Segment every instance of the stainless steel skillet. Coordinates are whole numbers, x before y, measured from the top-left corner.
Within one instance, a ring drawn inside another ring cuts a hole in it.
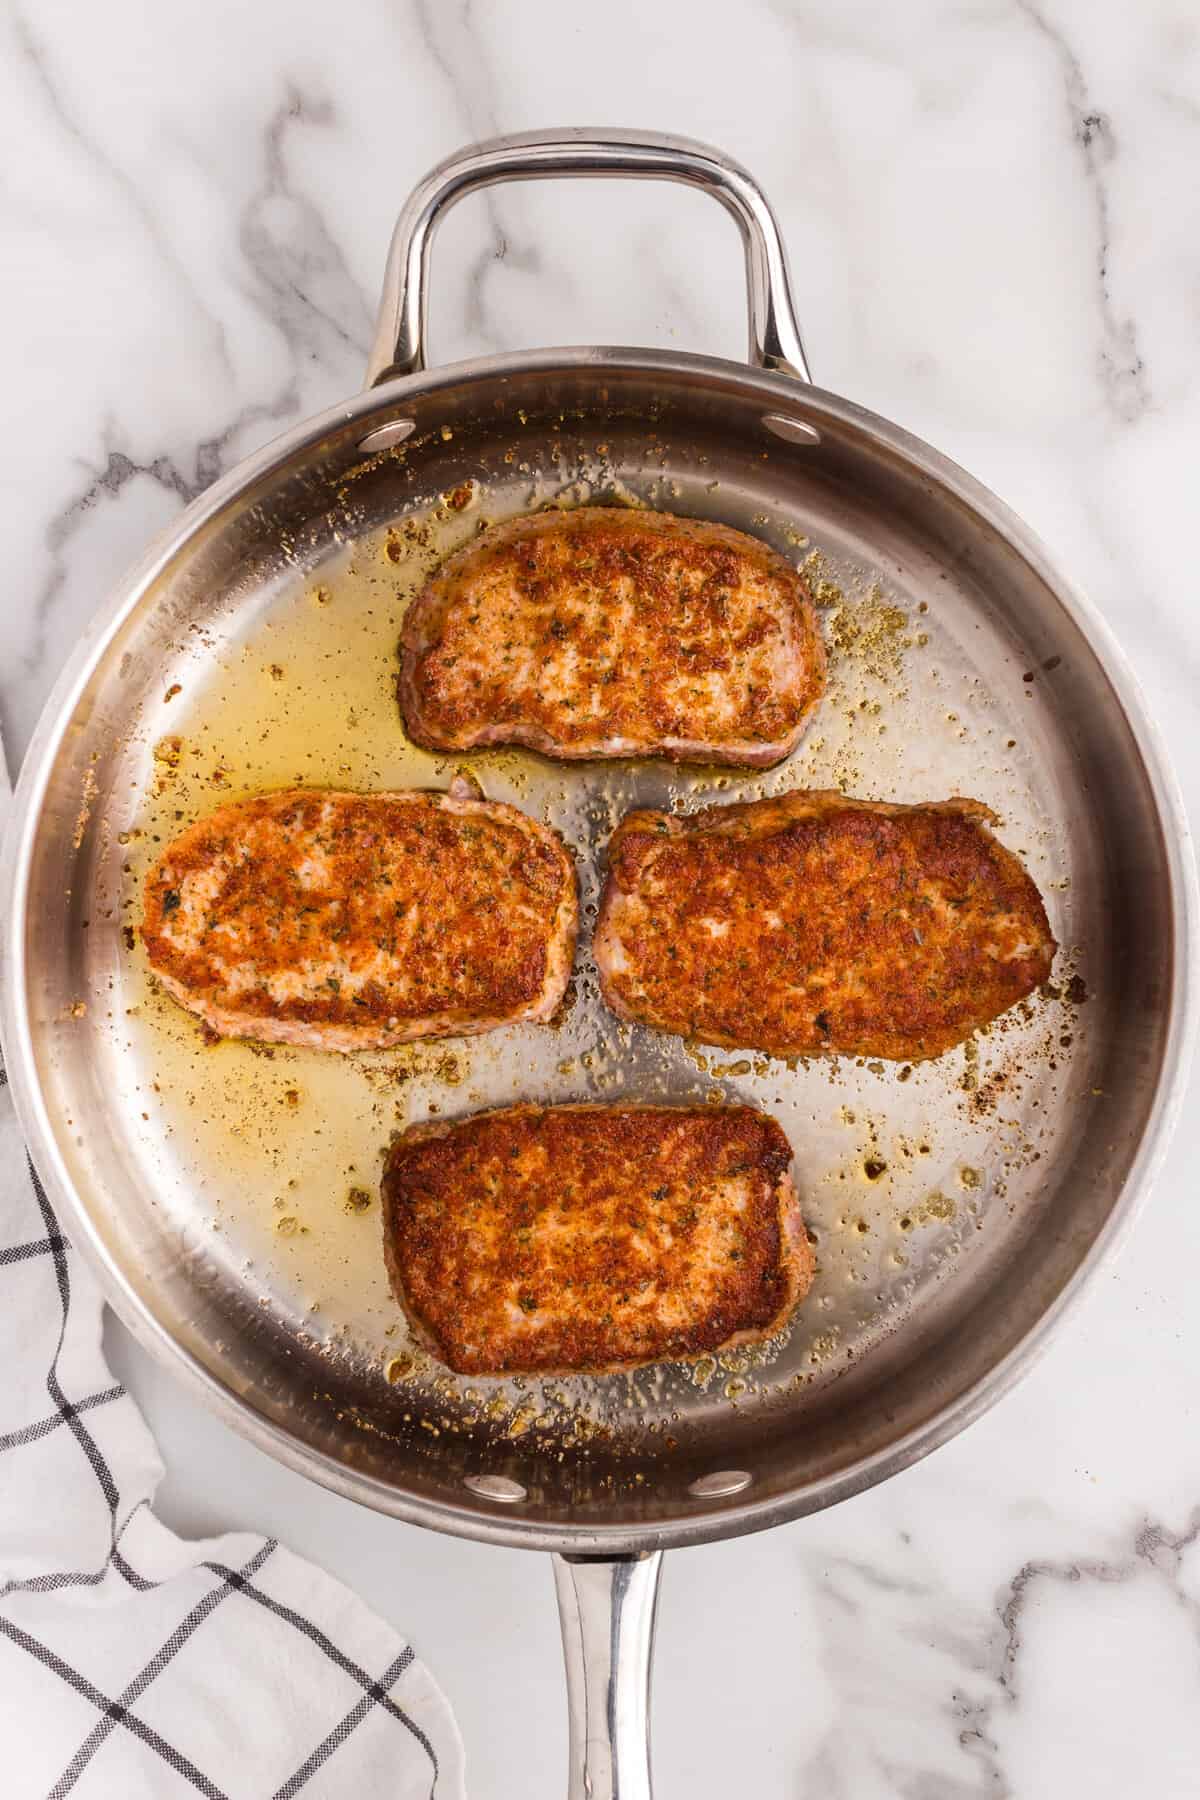
[[[748,174],[702,145],[650,134],[566,132],[501,139],[452,157],[419,186],[396,228],[367,392],[285,435],[197,500],[106,606],[52,696],[21,775],[6,862],[4,1044],[18,1106],[40,1174],[125,1323],[257,1444],[349,1497],[436,1529],[555,1552],[572,1718],[572,1795],[647,1794],[646,1700],[659,1551],[796,1518],[886,1477],[961,1429],[1015,1380],[1116,1238],[1154,1172],[1181,1094],[1192,1019],[1194,881],[1181,803],[1136,689],[1106,630],[1012,513],[965,473],[898,428],[809,383],[775,218]],[[358,1059],[210,1044],[149,985],[135,934],[139,875],[167,832],[240,791],[301,780],[363,786],[446,785],[451,766],[404,743],[391,691],[400,611],[432,561],[489,517],[584,498],[651,504],[730,521],[811,562],[831,650],[833,686],[809,738],[786,768],[765,777],[627,764],[568,770],[510,751],[472,759],[485,790],[556,822],[579,850],[587,911],[594,908],[603,841],[628,804],[685,804],[812,784],[902,801],[966,791],[992,804],[1047,895],[1062,953],[1054,989],[964,1051],[914,1069],[851,1062],[794,1068],[630,1032],[603,1012],[582,947],[574,1004],[562,1026]],[[405,1344],[385,1291],[372,1193],[379,1154],[397,1122],[529,1097],[746,1098],[772,1109],[790,1134],[821,1269],[789,1337],[765,1354],[604,1380],[455,1383]],[[426,370],[424,295],[432,231],[445,208],[480,185],[545,175],[666,177],[704,188],[734,214],[746,248],[751,364],[620,348],[551,350]]]

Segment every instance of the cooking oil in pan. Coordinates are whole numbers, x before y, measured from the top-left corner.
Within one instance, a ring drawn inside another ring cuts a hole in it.
[[[806,567],[825,621],[831,687],[806,740],[787,765],[764,774],[617,763],[565,769],[520,751],[495,750],[469,760],[488,797],[510,801],[560,829],[579,859],[583,930],[571,1001],[559,1023],[350,1056],[207,1039],[198,1022],[153,987],[136,934],[143,874],[168,840],[199,815],[258,790],[296,784],[378,789],[446,786],[459,763],[418,750],[403,737],[394,691],[402,611],[434,565],[490,519],[529,503],[530,494],[489,495],[469,486],[284,579],[252,617],[232,612],[166,676],[157,716],[147,723],[149,780],[121,852],[127,944],[120,1080],[131,1086],[177,1182],[199,1201],[216,1258],[240,1272],[288,1331],[374,1374],[382,1390],[463,1393],[412,1345],[387,1287],[380,1247],[378,1175],[390,1135],[408,1123],[528,1099],[744,1100],[770,1109],[789,1135],[820,1273],[791,1331],[780,1344],[620,1378],[472,1383],[469,1400],[510,1434],[563,1430],[567,1416],[667,1426],[681,1408],[700,1403],[742,1407],[835,1375],[971,1251],[979,1232],[1003,1230],[1009,1196],[1041,1153],[1038,1084],[1054,1081],[1072,1031],[1057,1002],[1031,1001],[965,1049],[918,1068],[848,1060],[791,1067],[766,1056],[712,1051],[621,1024],[602,1006],[588,952],[606,838],[632,805],[690,806],[814,785],[892,800],[974,793],[1004,815],[1004,835],[1046,891],[1063,877],[1058,836],[1036,791],[1033,758],[1007,708],[983,689],[950,628],[918,593],[898,593],[766,513],[747,523]],[[625,498],[646,489],[630,469]],[[704,511],[702,482],[692,496],[687,510]],[[554,469],[534,497],[552,498]]]

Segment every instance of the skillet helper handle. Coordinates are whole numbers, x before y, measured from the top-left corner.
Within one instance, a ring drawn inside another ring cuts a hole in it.
[[[596,177],[673,180],[702,189],[722,204],[738,224],[745,250],[749,319],[749,361],[754,365],[810,380],[792,300],[786,255],[775,216],[756,182],[744,168],[715,149],[697,141],[661,133],[580,128],[521,133],[492,139],[463,149],[435,167],[415,189],[398,220],[390,247],[376,337],[367,370],[367,387],[426,368],[427,290],[432,237],[440,217],[467,194],[498,183],[552,177]]]
[[[566,1671],[569,1713],[569,1800],[652,1800],[649,1745],[649,1683],[662,1552],[619,1558],[553,1556]]]

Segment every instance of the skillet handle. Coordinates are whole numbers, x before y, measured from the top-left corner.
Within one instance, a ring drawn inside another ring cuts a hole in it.
[[[568,1800],[652,1800],[649,1746],[649,1683],[662,1552],[619,1558],[553,1556],[567,1680],[570,1742]]]
[[[749,359],[754,365],[810,380],[792,300],[786,255],[775,217],[763,193],[746,170],[720,152],[697,141],[660,133],[580,128],[521,133],[489,140],[463,149],[435,167],[412,193],[398,220],[389,253],[376,336],[367,371],[367,386],[422,371],[426,365],[428,271],[433,233],[440,217],[467,194],[498,183],[548,177],[603,177],[674,180],[702,189],[719,201],[737,222],[745,249],[749,316]]]

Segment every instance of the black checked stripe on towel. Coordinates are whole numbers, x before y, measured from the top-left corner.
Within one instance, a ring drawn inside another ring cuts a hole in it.
[[[198,1565],[212,1576],[213,1585],[184,1616],[134,1677],[115,1695],[106,1693],[54,1648],[4,1614],[4,1602],[12,1595],[100,1585],[114,1570],[130,1588],[145,1593],[164,1585],[144,1577],[123,1554],[120,1540],[144,1500],[119,1524],[120,1497],[111,1469],[84,1417],[125,1396],[120,1383],[110,1383],[77,1399],[68,1398],[59,1379],[59,1363],[71,1313],[71,1252],[39,1177],[29,1163],[30,1186],[42,1224],[42,1235],[0,1248],[0,1277],[35,1258],[51,1257],[61,1309],[57,1341],[44,1384],[53,1410],[0,1437],[0,1454],[12,1456],[64,1426],[73,1435],[103,1497],[109,1516],[109,1549],[104,1565],[92,1570],[53,1571],[7,1582],[0,1590],[0,1633],[95,1708],[97,1718],[48,1792],[48,1800],[69,1794],[114,1732],[127,1731],[155,1752],[176,1774],[211,1800],[229,1800],[229,1792],[137,1713],[136,1704],[205,1621],[235,1593],[285,1623],[362,1689],[361,1695],[274,1793],[274,1800],[287,1800],[301,1793],[319,1769],[376,1707],[392,1717],[421,1747],[429,1762],[431,1797],[437,1794],[439,1762],[430,1737],[393,1697],[390,1691],[415,1658],[406,1644],[376,1679],[308,1617],[263,1589],[254,1579],[278,1549],[277,1540],[267,1539],[239,1569],[214,1560]],[[7,1075],[0,1061],[0,1089],[7,1088]]]

